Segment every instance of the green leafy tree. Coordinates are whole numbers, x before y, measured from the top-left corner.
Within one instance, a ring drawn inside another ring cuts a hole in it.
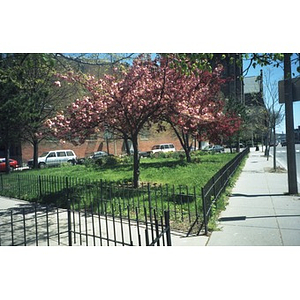
[[[23,112],[25,108],[19,96],[19,88],[18,84],[12,71],[16,66],[17,64],[22,62],[22,56],[18,55],[8,54],[1,54],[0,57],[0,143],[4,146],[6,163],[6,174],[10,171],[9,161],[10,153],[10,148],[12,144],[19,140],[24,123],[24,117]]]
[[[26,121],[24,125],[22,138],[32,144],[33,148],[33,167],[38,168],[38,144],[44,139],[49,137],[49,130],[45,123],[48,118],[54,115],[57,110],[61,109],[68,100],[67,99],[76,92],[76,88],[73,86],[66,86],[62,88],[57,80],[56,74],[60,68],[59,67],[53,55],[49,54],[28,54],[22,65],[19,68],[18,72],[19,76],[18,80],[20,92],[20,99],[26,106],[23,112]]]
[[[2,54],[0,67],[1,71],[1,115],[1,138],[6,150],[6,157],[9,157],[9,150],[11,143],[23,140],[29,141],[33,146],[34,167],[37,168],[38,152],[38,146],[41,140],[47,137],[49,129],[44,124],[46,120],[54,114],[59,108],[63,106],[70,93],[74,93],[74,86],[66,88],[57,88],[58,82],[55,75],[58,71],[58,62],[52,54],[28,54]]]

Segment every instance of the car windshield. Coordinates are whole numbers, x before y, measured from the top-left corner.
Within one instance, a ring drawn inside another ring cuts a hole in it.
[[[40,157],[44,157],[48,155],[47,154],[50,152],[45,152],[41,155],[40,156]]]

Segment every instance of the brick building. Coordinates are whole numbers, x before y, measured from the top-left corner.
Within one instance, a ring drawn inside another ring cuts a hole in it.
[[[79,146],[75,146],[71,143],[67,142],[54,141],[56,140],[49,141],[43,140],[39,145],[39,155],[46,151],[61,149],[72,149],[76,154],[80,158],[87,157],[92,153],[96,151],[105,151],[111,154],[116,155],[120,155],[125,153],[125,147],[123,139],[114,138],[108,139],[110,140],[105,139],[103,134],[99,134],[97,138],[91,139],[86,140],[86,142]],[[154,135],[148,135],[142,134],[139,138],[139,151],[146,151],[151,150],[152,146],[156,144],[167,143],[174,143],[176,150],[181,150],[181,145],[178,139],[172,131],[165,131],[167,132],[157,133]],[[33,157],[33,146],[29,143],[22,143],[21,149],[22,157],[22,162],[26,164],[28,160]]]

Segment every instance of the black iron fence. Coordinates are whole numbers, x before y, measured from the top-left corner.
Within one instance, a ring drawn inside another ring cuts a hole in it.
[[[119,206],[119,215],[115,216],[113,208],[112,212],[108,210],[107,203],[101,206],[99,202],[95,203],[91,203],[90,207],[79,208],[74,201],[68,201],[69,207],[66,209],[51,205],[43,205],[36,203],[22,205],[18,207],[5,210],[0,210],[0,246],[28,246],[32,245],[36,246],[43,245],[48,246],[59,245],[114,246],[171,246],[171,241],[169,217],[169,213],[164,210],[164,215],[159,218],[156,213],[155,209],[149,211],[144,206],[144,220],[140,220],[137,207],[135,210],[135,217],[130,210],[128,206],[124,214]]]
[[[122,212],[127,211],[129,206],[130,214],[134,214],[137,207],[140,219],[144,219],[144,206],[149,211],[155,210],[158,216],[163,216],[165,210],[169,211],[171,220],[174,221],[173,225],[185,222],[190,223],[202,210],[202,206],[200,190],[192,189],[186,186],[178,186],[141,184],[141,186],[135,189],[129,183],[123,183],[109,182],[102,180],[94,180],[54,176],[14,173],[7,176],[0,175],[0,194],[4,196],[16,198],[29,201],[34,201],[42,204],[49,205],[55,203],[58,207],[67,208],[67,199],[72,199],[78,208],[85,206],[89,207],[94,201],[99,201],[101,209],[105,204],[108,213],[120,216],[119,206]]]
[[[122,238],[116,240],[114,236],[115,231],[126,224],[130,227],[135,226],[138,232],[141,223],[147,228],[144,234],[144,244],[152,244],[154,240],[159,244],[161,239],[169,239],[168,229],[170,224],[173,229],[186,230],[187,236],[193,234],[208,233],[208,223],[220,195],[224,190],[242,160],[249,152],[248,147],[228,163],[211,178],[204,187],[200,189],[181,186],[159,185],[142,184],[139,188],[135,189],[129,184],[125,184],[105,181],[53,176],[14,173],[7,176],[0,175],[0,195],[36,202],[43,207],[59,207],[61,211],[72,212],[72,229],[69,228],[53,234],[59,236],[63,234],[73,232],[73,239],[67,243],[81,244],[85,232],[85,243],[90,244],[97,240],[102,244],[103,240],[101,236],[93,236],[95,211],[98,218],[98,225],[102,228],[104,224],[115,224],[104,239],[107,243],[128,244],[140,244],[139,238],[136,243],[132,241],[126,242]],[[91,229],[82,226],[86,223],[86,219],[81,219],[82,215],[86,218],[90,214]],[[128,227],[125,231],[119,230],[121,236],[126,232],[131,235]],[[43,214],[49,217],[53,210],[49,210]],[[19,211],[20,219],[25,218]],[[59,221],[58,214],[55,218]],[[67,200],[71,198],[71,204]],[[99,229],[99,235],[103,232]],[[157,229],[162,226],[161,230]]]
[[[241,152],[233,159],[229,162],[222,168],[206,183],[204,187],[201,188],[201,193],[203,212],[203,220],[200,224],[197,235],[199,235],[200,231],[204,228],[204,234],[207,235],[208,233],[208,223],[213,211],[217,209],[217,201],[219,197],[225,190],[232,177],[235,173],[242,161],[249,152],[249,147]],[[192,229],[199,220],[200,216],[197,216],[196,220],[195,220],[190,229],[187,235],[191,232]]]

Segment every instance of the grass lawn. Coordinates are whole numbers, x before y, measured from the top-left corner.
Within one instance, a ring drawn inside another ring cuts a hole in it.
[[[225,153],[220,154],[193,154],[193,163],[186,163],[184,160],[172,158],[142,158],[140,164],[140,181],[145,183],[158,184],[166,184],[180,186],[178,185],[193,187],[201,187],[223,166],[237,154]],[[121,162],[121,163],[114,166],[102,166],[94,167],[82,165],[70,166],[65,166],[54,168],[49,168],[27,171],[33,174],[60,176],[64,176],[76,178],[100,179],[110,181],[131,181],[133,174],[133,167],[132,163]]]
[[[49,168],[19,172],[14,172],[9,175],[2,175],[0,183],[1,195],[32,201],[40,200],[44,203],[51,203],[55,200],[59,206],[66,207],[66,199],[71,199],[75,201],[75,207],[81,207],[100,200],[107,204],[107,209],[113,211],[117,217],[119,207],[123,206],[123,210],[129,209],[131,217],[136,220],[136,207],[138,207],[139,219],[143,221],[145,217],[143,207],[149,206],[147,185],[136,190],[127,185],[120,185],[119,182],[132,182],[133,166],[129,159],[112,158],[116,161],[109,166],[103,161],[101,166],[89,163],[85,165],[64,165],[60,167]],[[161,215],[165,209],[169,210],[172,228],[187,231],[196,217],[198,212],[202,210],[201,189],[216,172],[237,155],[236,153],[209,154],[201,152],[192,154],[192,163],[187,163],[179,157],[157,158],[149,158],[141,159],[140,168],[140,182],[151,184],[151,206]],[[182,196],[188,194],[193,200],[186,201]],[[66,189],[66,177],[71,178],[67,180],[68,184]],[[218,209],[226,204],[219,204]]]

